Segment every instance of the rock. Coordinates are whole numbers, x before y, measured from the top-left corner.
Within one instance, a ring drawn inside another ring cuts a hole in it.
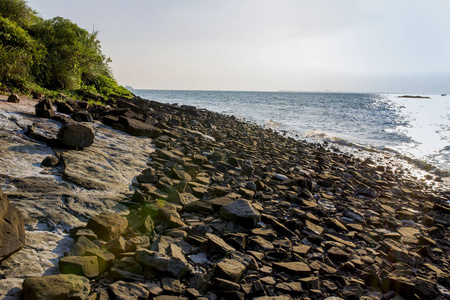
[[[414,281],[415,287],[415,293],[422,299],[432,299],[436,298],[438,290],[437,291],[437,286],[436,282],[434,282],[428,279],[420,277],[416,277]]]
[[[350,254],[343,250],[338,247],[334,246],[327,251],[327,254],[330,259],[334,261],[338,261],[345,262],[349,260]]]
[[[95,139],[95,135],[93,130],[90,126],[86,124],[76,123],[71,122],[66,124],[62,126],[58,132],[57,137],[59,142],[66,146],[77,148],[89,147],[93,144]]]
[[[51,118],[55,115],[55,111],[53,107],[52,103],[50,99],[44,99],[40,101],[35,105],[35,112],[37,117],[42,118]]]
[[[147,168],[142,171],[142,174],[138,175],[136,178],[136,180],[140,183],[156,183],[158,180],[158,176],[157,176],[152,168]]]
[[[146,289],[144,284],[140,284],[136,283],[122,281],[118,281],[108,285],[108,289],[113,296],[113,299],[120,300],[131,300],[148,299],[149,295],[149,291]]]
[[[233,221],[237,223],[246,227],[255,227],[261,219],[260,214],[253,207],[249,201],[241,199],[237,199],[237,200],[230,204],[222,206],[220,210],[220,214],[223,219]]]
[[[306,263],[300,262],[279,262],[277,263],[273,263],[273,268],[279,271],[288,273],[289,274],[296,276],[305,277],[307,277],[311,275],[311,269]]]
[[[407,250],[402,249],[393,245],[390,245],[390,248],[388,252],[388,260],[389,260],[393,262],[402,262],[407,264],[411,266],[414,266],[415,261],[413,257],[409,254]]]
[[[86,111],[79,111],[77,112],[76,112],[71,115],[72,119],[78,122],[92,122],[94,121],[92,116]]]
[[[71,115],[74,111],[73,107],[66,102],[58,101],[57,104],[57,112],[63,113],[64,114]]]
[[[355,196],[364,196],[370,198],[376,198],[377,196],[376,192],[366,185],[361,183],[362,184],[358,184],[355,188],[355,190],[354,192]]]
[[[96,257],[98,266],[98,270],[100,274],[104,272],[113,266],[115,261],[115,257],[114,254],[103,249],[96,249],[92,248],[87,250],[86,250],[84,255],[88,256],[92,256]]]
[[[284,282],[276,284],[276,289],[281,291],[290,295],[298,295],[302,293],[303,293],[303,291],[302,286],[300,282],[292,282],[286,283],[288,282]]]
[[[100,249],[98,245],[94,244],[94,243],[84,236],[80,236],[75,243],[72,248],[67,254],[69,256],[84,256],[86,252],[86,251],[94,249]]]
[[[57,165],[59,161],[58,158],[57,158],[53,156],[47,156],[41,163],[42,166],[45,167],[53,167]]]
[[[24,247],[25,243],[25,230],[24,219],[21,213],[14,207],[9,203],[8,197],[4,194],[2,189],[0,187],[0,261],[2,261],[14,253],[18,251]]]
[[[210,246],[211,247],[218,252],[224,255],[225,255],[230,252],[235,250],[232,246],[228,245],[223,239],[211,233],[206,233],[206,236],[208,240],[208,242]]]
[[[60,259],[59,264],[60,269],[62,273],[67,274],[73,274],[83,276],[89,278],[95,277],[99,275],[99,268],[97,260],[97,257],[93,256],[68,256]]]
[[[119,117],[119,122],[124,125],[125,129],[125,131],[133,135],[138,136],[144,136],[152,138],[155,138],[161,135],[162,135],[162,130],[158,128],[151,125],[138,120],[125,117],[120,116],[122,117]]]
[[[145,249],[140,249],[136,251],[135,256],[136,261],[144,266],[144,268],[155,269],[161,272],[168,273],[177,278],[179,278],[185,275],[188,269],[188,264],[184,261],[177,258],[171,258],[165,255],[158,252],[152,251]]]
[[[391,290],[396,292],[406,299],[411,299],[414,297],[415,289],[415,285],[412,281],[405,277],[393,275],[387,275],[382,281],[382,288],[385,293]]]
[[[24,280],[23,285],[23,295],[24,299],[43,300],[72,299],[76,300],[87,299],[90,289],[89,280],[80,276],[69,274],[62,274],[58,275],[54,275],[41,277],[29,277]]]
[[[128,223],[126,218],[116,213],[105,213],[92,217],[87,223],[86,227],[92,229],[97,236],[105,241],[109,241],[117,237],[123,233],[127,229]]]
[[[20,99],[18,95],[13,93],[8,97],[7,102],[14,103],[19,103],[20,101]]]
[[[220,277],[237,283],[244,273],[246,269],[246,267],[240,262],[234,259],[231,259],[225,258],[217,264],[215,273],[217,277]]]

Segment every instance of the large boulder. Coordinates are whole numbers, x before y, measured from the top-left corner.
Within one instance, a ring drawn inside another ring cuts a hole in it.
[[[9,204],[9,200],[0,188],[0,261],[1,261],[23,248],[25,241],[24,219],[21,213],[14,207]]]
[[[260,220],[260,214],[254,209],[249,201],[241,199],[238,199],[232,203],[227,205],[222,206],[220,210],[220,214],[223,219],[228,220],[234,221],[244,226],[255,227]]]
[[[94,143],[95,135],[93,130],[91,126],[84,124],[71,122],[62,126],[57,134],[57,138],[59,142],[65,145],[70,147],[81,148],[90,146]]]
[[[162,133],[161,129],[151,125],[135,119],[124,117],[120,116],[122,117],[119,117],[119,123],[120,123],[125,127],[125,131],[129,133],[130,134],[137,136],[144,136],[148,137],[153,138],[159,137]]]
[[[50,99],[44,99],[40,101],[35,105],[35,112],[37,117],[44,118],[51,118],[55,115],[55,111],[53,107],[52,103]]]
[[[40,277],[29,277],[24,280],[23,285],[23,299],[46,300],[73,299],[81,300],[87,298],[90,291],[90,287],[89,280],[86,278],[81,276],[70,274],[61,274],[57,275]]]

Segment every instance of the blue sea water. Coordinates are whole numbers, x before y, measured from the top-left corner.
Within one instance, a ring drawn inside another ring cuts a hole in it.
[[[262,126],[269,127],[308,141],[327,142],[341,146],[371,150],[385,151],[394,155],[403,157],[421,167],[450,172],[450,96],[428,95],[431,99],[405,98],[398,98],[399,95],[385,94],[329,93],[279,92],[195,91],[151,90],[131,90],[137,95],[143,98],[160,102],[183,105],[189,105],[235,116],[254,122]]]

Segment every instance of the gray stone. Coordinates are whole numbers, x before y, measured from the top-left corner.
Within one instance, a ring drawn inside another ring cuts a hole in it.
[[[220,210],[220,214],[223,219],[228,220],[235,221],[235,222],[244,226],[255,227],[261,219],[260,214],[253,207],[249,201],[241,199],[237,199],[237,200],[230,204],[222,206]]]

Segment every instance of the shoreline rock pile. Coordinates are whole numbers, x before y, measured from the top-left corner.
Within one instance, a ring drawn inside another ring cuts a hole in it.
[[[47,299],[54,296],[78,299],[367,299],[442,299],[450,297],[450,241],[448,233],[450,211],[448,192],[434,190],[421,181],[407,176],[403,171],[344,154],[337,154],[318,146],[282,136],[275,132],[216,113],[187,106],[177,106],[139,99],[132,101],[121,99],[114,108],[96,106],[85,109],[94,119],[134,135],[150,137],[156,148],[147,167],[136,177],[134,194],[124,204],[131,210],[127,217],[112,213],[103,213],[90,219],[86,226],[73,228],[70,233],[76,241],[73,247],[58,263],[63,274],[25,279],[23,289],[24,299]]]

